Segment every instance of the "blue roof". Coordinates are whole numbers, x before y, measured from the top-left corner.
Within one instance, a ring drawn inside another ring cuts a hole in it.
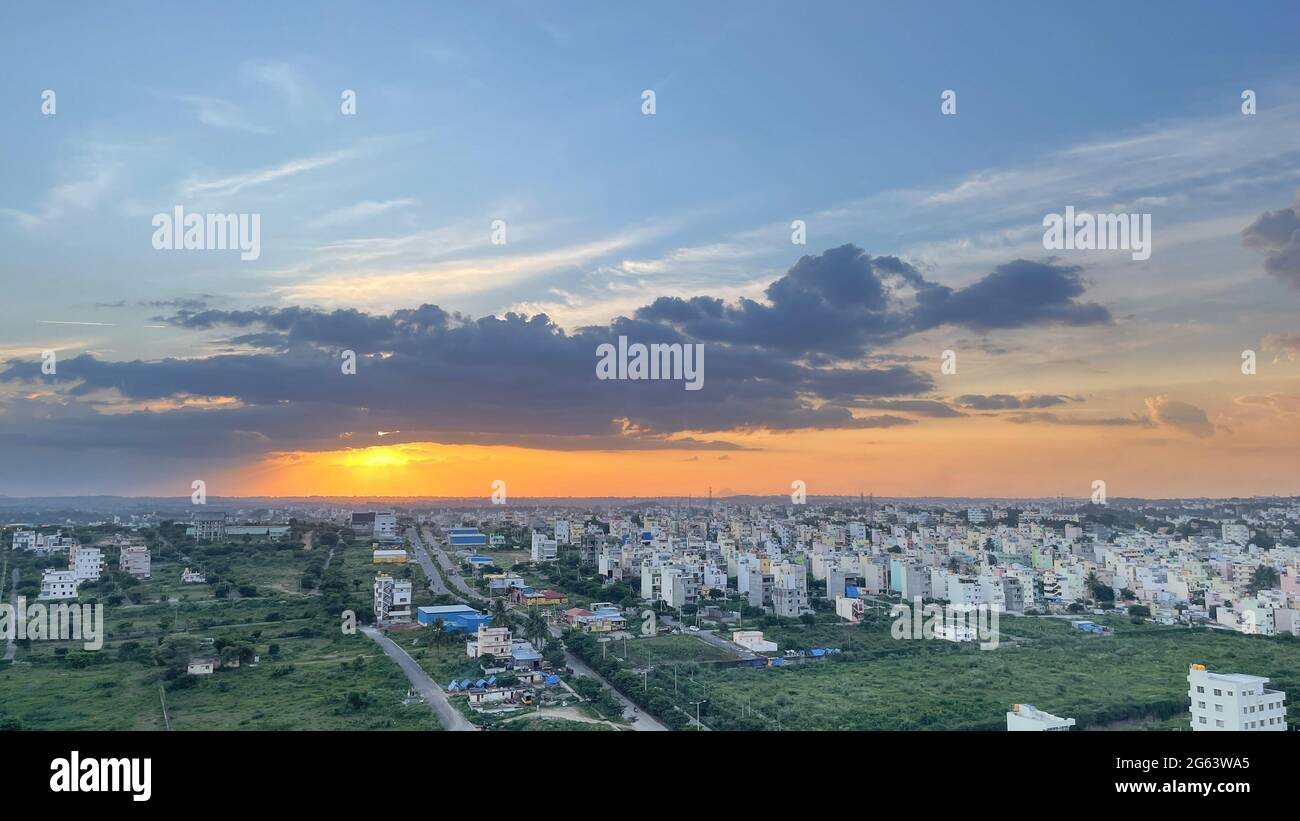
[[[515,649],[511,653],[512,657],[517,660],[539,660],[543,658],[541,654],[534,651],[520,650]]]
[[[559,684],[560,680],[558,676],[554,675],[548,675],[544,678],[544,682],[546,686],[553,686]]]
[[[856,598],[860,597],[859,588],[855,585],[845,585],[845,596],[851,598]]]

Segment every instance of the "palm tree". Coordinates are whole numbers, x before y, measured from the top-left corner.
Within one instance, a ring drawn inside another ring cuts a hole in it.
[[[525,631],[528,638],[540,647],[542,642],[548,634],[547,625],[545,620],[540,611],[535,607],[530,610],[527,620]]]
[[[493,610],[492,626],[497,628],[510,626],[510,618],[504,599],[499,598],[494,601]]]
[[[1097,590],[1101,583],[1095,572],[1091,570],[1086,578],[1086,586],[1089,596],[1089,601],[1094,608],[1097,600]]]

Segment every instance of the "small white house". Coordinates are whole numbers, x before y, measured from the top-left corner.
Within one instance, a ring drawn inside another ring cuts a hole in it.
[[[732,642],[756,653],[768,653],[777,651],[778,645],[774,642],[766,640],[762,631],[732,631]]]
[[[213,674],[218,662],[217,657],[196,657],[191,659],[187,667],[187,673],[191,675],[208,675]]]

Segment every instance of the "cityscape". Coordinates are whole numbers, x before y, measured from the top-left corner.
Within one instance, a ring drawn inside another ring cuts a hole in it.
[[[767,801],[869,783],[943,793],[964,807],[992,782],[1024,802],[1186,794],[1241,812],[1244,794],[1286,801],[1300,674],[1300,6],[1285,0],[987,4],[937,0],[700,0],[444,3],[433,0],[233,0],[217,6],[13,0],[0,8],[0,184],[0,734],[0,798],[30,793],[57,812],[84,799],[191,811],[202,795],[306,810],[352,796],[391,809],[444,809],[426,791],[559,765],[569,781],[605,770],[620,787],[699,785]]]
[[[1066,500],[906,500],[869,497],[785,498],[558,501],[467,505],[462,501],[357,505],[346,500],[157,500],[99,499],[93,512],[51,508],[56,500],[2,501],[3,516],[28,518],[3,530],[8,602],[28,602],[25,620],[9,613],[0,718],[12,729],[199,729],[698,730],[1031,730],[1118,729],[1283,731],[1289,726],[1286,693],[1300,678],[1300,499]],[[86,635],[33,634],[45,611],[58,610]],[[107,696],[121,709],[105,713],[92,707]]]

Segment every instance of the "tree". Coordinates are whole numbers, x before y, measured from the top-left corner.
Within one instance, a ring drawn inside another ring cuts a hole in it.
[[[504,599],[496,599],[493,604],[493,617],[491,623],[493,627],[501,628],[510,626],[510,616],[507,608]]]
[[[1248,586],[1249,591],[1254,594],[1262,590],[1274,589],[1280,587],[1280,577],[1278,571],[1272,567],[1261,565],[1253,571],[1250,582]]]
[[[530,610],[525,626],[525,634],[528,639],[533,642],[535,646],[540,646],[547,636],[548,632],[546,621],[540,610],[535,607]]]

